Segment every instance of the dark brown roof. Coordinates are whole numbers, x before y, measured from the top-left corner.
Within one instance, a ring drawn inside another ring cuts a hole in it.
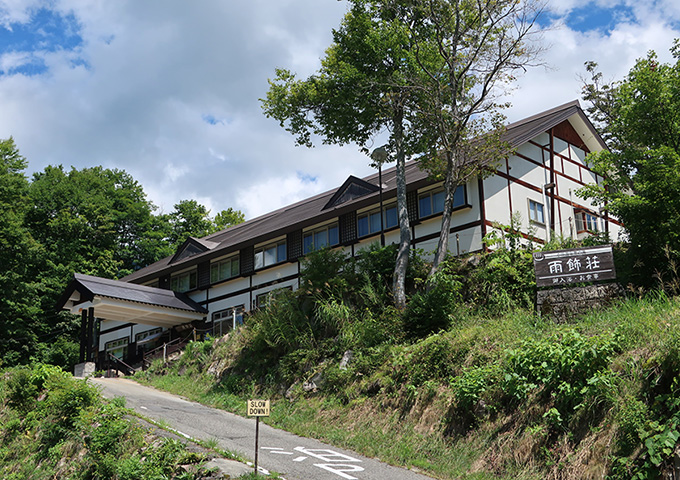
[[[592,131],[596,140],[604,150],[607,148],[605,143],[596,130],[581,108],[578,99],[513,123],[508,125],[504,140],[508,141],[513,147],[518,147],[536,136],[565,121],[574,115],[578,115]]]
[[[159,271],[176,271],[203,260],[225,255],[232,251],[237,251],[246,246],[280,236],[319,222],[332,219],[349,211],[376,203],[379,193],[375,192],[346,202],[336,206],[324,209],[336,193],[336,189],[312,197],[202,238],[202,242],[211,242],[218,245],[208,251],[170,263],[175,255],[163,259],[149,266],[139,270],[121,279],[126,282],[150,280],[157,277]],[[420,170],[414,162],[410,162],[406,169],[407,181],[412,188],[429,183],[427,173]],[[382,174],[382,180],[385,187],[383,191],[385,199],[396,197],[396,186],[395,169],[391,168]],[[377,173],[361,179],[377,186]]]
[[[192,312],[207,313],[205,309],[183,294],[164,289],[151,287],[86,275],[76,273],[61,299],[57,309],[62,309],[74,291],[78,291],[83,300],[91,300],[97,297],[104,297],[138,303]]]
[[[200,239],[203,245],[210,247],[207,251],[171,262],[178,254],[168,257],[126,276],[122,280],[126,282],[142,282],[157,278],[161,272],[165,274],[182,269],[202,261],[235,252],[244,247],[265,241],[320,222],[331,219],[350,211],[377,203],[378,191],[334,206],[332,201],[347,184],[346,181],[343,186],[306,199]],[[573,101],[508,125],[504,138],[512,147],[517,147],[539,134],[561,123],[576,114],[583,119],[605,148],[604,143],[580,108],[578,101]],[[426,172],[422,171],[414,160],[406,164],[407,185],[409,190],[415,189],[431,183]],[[386,199],[396,198],[396,189],[395,166],[382,172],[382,179],[384,186],[383,193]],[[360,179],[377,186],[378,173]]]

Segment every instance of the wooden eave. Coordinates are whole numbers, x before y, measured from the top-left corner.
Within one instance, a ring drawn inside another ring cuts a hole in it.
[[[185,295],[162,289],[85,275],[76,274],[66,289],[59,301],[57,309],[64,309],[76,314],[90,308],[94,308],[96,317],[104,319],[132,323],[139,323],[156,326],[168,327],[202,319],[207,314],[207,310],[194,302]]]

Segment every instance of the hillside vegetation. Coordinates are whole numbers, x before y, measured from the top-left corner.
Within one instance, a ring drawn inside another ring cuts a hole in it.
[[[114,480],[213,480],[226,477],[220,473],[204,468],[208,456],[188,451],[185,442],[157,436],[134,420],[126,418],[128,412],[124,407],[124,399],[116,399],[112,402],[104,402],[96,387],[51,365],[38,364],[33,367],[19,367],[3,370],[0,379],[0,477],[4,480],[37,480],[60,479],[83,480],[109,479]]]
[[[301,289],[274,296],[269,306],[250,317],[243,328],[224,337],[190,344],[184,355],[170,364],[156,363],[138,379],[203,402],[244,414],[246,398],[264,397],[273,399],[273,413],[267,422],[298,434],[312,436],[394,464],[420,470],[436,478],[605,479],[657,478],[672,473],[680,430],[680,301],[669,294],[658,293],[622,298],[609,308],[560,323],[534,315],[532,304],[535,293],[530,252],[511,236],[502,239],[495,253],[463,259],[450,258],[439,275],[425,284],[423,263],[412,258],[409,282],[412,296],[404,313],[390,307],[388,289],[395,248],[373,248],[352,259],[325,249],[310,256],[303,271]]]

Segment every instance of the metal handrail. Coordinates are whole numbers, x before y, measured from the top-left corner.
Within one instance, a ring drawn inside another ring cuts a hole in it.
[[[164,344],[143,354],[142,365],[142,369],[145,370],[151,365],[152,360],[161,357],[161,350],[164,358],[168,353],[173,353],[183,348],[188,343],[188,339],[195,333],[192,332],[191,334],[184,338],[179,337]],[[176,347],[169,350],[168,352],[168,347]]]
[[[107,356],[108,364],[109,368],[107,370],[111,371],[111,360],[113,360],[117,366],[118,363],[124,367],[123,373],[126,375],[129,375],[135,372],[135,369],[122,360],[117,357],[109,352],[107,352]],[[119,372],[122,370],[116,366],[116,371]]]
[[[182,340],[181,338],[177,338],[168,342],[164,342],[164,344],[152,350],[147,351],[149,352],[144,352],[144,358],[148,357],[146,356],[151,356],[167,347],[167,346],[176,344],[177,343]]]

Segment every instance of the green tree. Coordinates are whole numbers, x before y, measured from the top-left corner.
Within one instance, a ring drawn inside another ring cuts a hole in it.
[[[147,199],[141,185],[126,172],[97,167],[66,171],[63,167],[47,166],[44,171],[34,174],[30,183],[24,173],[27,165],[11,138],[0,142],[0,292],[0,357],[5,364],[23,363],[31,360],[58,361],[69,367],[77,348],[79,322],[74,316],[54,311],[54,306],[74,272],[117,278],[172,254],[177,246],[178,237],[201,236],[243,221],[243,213],[231,209],[220,212],[214,220],[209,218],[205,208],[194,201],[182,201],[170,215],[154,215],[155,206]]]
[[[168,242],[173,249],[181,245],[190,237],[196,237],[200,238],[243,222],[245,218],[244,214],[240,211],[229,208],[218,213],[213,219],[210,215],[210,211],[204,206],[193,200],[182,200],[174,206],[174,211],[165,217],[169,225]]]
[[[598,124],[611,149],[588,156],[595,171],[606,178],[602,185],[589,185],[578,192],[581,196],[592,199],[622,221],[625,227],[637,268],[636,282],[648,285],[657,273],[662,279],[669,264],[668,255],[677,260],[680,250],[680,43],[676,40],[671,50],[675,63],[661,64],[653,51],[638,61],[623,80],[610,83],[602,83],[602,75],[592,61],[585,65],[592,76],[590,82],[584,85],[584,99],[590,102],[589,112]]]
[[[349,10],[338,29],[333,31],[333,43],[327,50],[318,73],[299,81],[289,70],[279,69],[263,103],[265,114],[278,120],[282,126],[295,135],[298,145],[312,146],[312,135],[320,135],[325,143],[347,144],[355,141],[364,152],[368,153],[376,135],[386,130],[389,134],[388,144],[373,151],[372,158],[376,167],[393,157],[396,162],[397,206],[400,231],[400,242],[393,278],[393,295],[395,304],[402,309],[405,305],[405,283],[411,237],[406,202],[405,162],[407,157],[422,150],[419,146],[420,136],[412,129],[410,120],[422,93],[412,87],[412,80],[420,71],[412,53],[408,27],[389,7],[392,2],[365,0],[351,0]]]
[[[24,172],[28,163],[20,154],[12,138],[0,141],[0,293],[0,362],[10,365],[27,361],[39,336],[43,331],[36,320],[39,316],[41,291],[39,283],[40,273],[36,265],[44,253],[24,225],[24,219],[31,206],[28,195],[29,184]]]
[[[544,6],[540,0],[392,0],[385,2],[409,27],[416,59],[421,70],[413,86],[423,92],[417,113],[411,120],[427,142],[427,148],[420,162],[430,173],[444,181],[445,199],[440,236],[431,274],[436,272],[448,253],[449,232],[455,189],[472,179],[489,174],[500,160],[510,153],[509,146],[502,141],[504,116],[499,112],[509,104],[499,102],[500,97],[514,80],[515,73],[537,63],[542,49],[531,40],[533,28]]]
[[[182,200],[174,206],[174,211],[168,215],[168,220],[171,227],[169,242],[172,246],[176,247],[182,244],[190,237],[202,237],[214,231],[214,225],[209,215],[209,210],[204,206],[193,200]]]
[[[499,104],[496,97],[513,78],[511,73],[525,68],[537,59],[540,49],[528,43],[531,30],[541,10],[538,0],[351,0],[351,7],[324,58],[319,73],[301,81],[287,70],[279,70],[264,102],[265,113],[297,136],[298,144],[311,145],[312,134],[319,135],[328,143],[358,142],[367,153],[366,146],[376,133],[387,129],[390,134],[386,152],[394,155],[397,163],[397,196],[401,236],[401,244],[394,276],[395,304],[402,306],[405,302],[403,285],[407,263],[409,234],[405,197],[404,161],[407,156],[420,153],[419,161],[434,176],[444,181],[446,196],[440,239],[432,270],[433,274],[448,252],[448,239],[455,189],[470,179],[487,173],[496,162],[510,151],[501,140],[503,118],[498,111],[506,104]]]
[[[149,227],[154,206],[146,197],[141,185],[126,172],[95,167],[79,170],[72,168],[68,173],[61,167],[47,166],[44,171],[34,174],[30,187],[30,195],[33,205],[27,217],[27,225],[37,240],[45,246],[53,262],[66,270],[70,276],[75,271],[112,278],[121,276],[144,265],[148,256],[140,251],[138,241]]]
[[[230,206],[227,210],[223,210],[216,215],[213,220],[214,225],[217,231],[226,229],[230,227],[245,222],[245,215],[241,211],[232,209]]]

